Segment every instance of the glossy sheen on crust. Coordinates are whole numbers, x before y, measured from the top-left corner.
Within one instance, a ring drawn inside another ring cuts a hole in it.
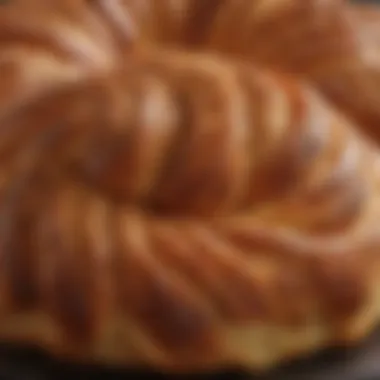
[[[309,85],[249,63],[206,52],[187,53],[158,46],[140,49],[118,45],[121,29],[104,8],[83,8],[83,13],[45,10],[27,19],[26,7],[0,11],[0,58],[0,70],[8,70],[9,85],[0,100],[0,137],[1,175],[0,239],[2,258],[0,281],[0,338],[7,340],[38,345],[56,354],[80,360],[143,366],[169,371],[191,371],[237,367],[252,370],[275,365],[280,361],[330,345],[356,341],[372,329],[379,319],[379,224],[380,156],[378,150],[345,117],[337,113]],[[45,71],[32,62],[45,62]],[[59,33],[70,22],[69,32]]]

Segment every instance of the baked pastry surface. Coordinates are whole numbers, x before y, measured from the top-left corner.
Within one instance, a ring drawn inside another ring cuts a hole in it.
[[[250,54],[252,35],[236,34],[235,43],[225,45],[231,25],[242,19],[240,33],[255,20],[264,20],[277,7],[289,4],[282,29],[294,25],[289,44],[305,44],[310,37],[301,33],[306,23],[298,29],[294,20],[329,16],[340,34],[370,26],[366,16],[337,1],[214,1],[188,0],[178,1],[107,1],[47,3],[43,0],[20,2],[0,8],[0,69],[1,181],[0,236],[2,259],[0,282],[0,339],[39,346],[59,356],[75,360],[155,368],[163,371],[190,372],[231,367],[252,370],[269,368],[285,360],[333,345],[354,343],[373,329],[380,316],[379,274],[380,152],[361,122],[343,112],[339,102],[319,92],[314,69],[328,43],[341,49],[345,63],[358,43],[349,37],[327,42],[332,32],[324,32],[319,21],[310,33],[321,31],[322,50],[312,50],[301,59],[281,52],[266,62],[261,51],[275,49],[285,36],[271,24],[261,26],[263,35],[257,34],[258,53]],[[321,72],[335,70],[335,63],[328,63]],[[262,44],[268,30],[271,39]],[[241,17],[250,14],[247,23]]]
[[[376,140],[380,142],[380,134],[378,126],[379,116],[379,61],[378,57],[379,41],[374,21],[378,15],[378,7],[373,5],[351,5],[350,2],[340,0],[324,1],[300,1],[296,0],[264,1],[243,1],[225,1],[209,34],[210,47],[214,49],[261,62],[276,69],[300,75],[317,87],[328,99],[358,123],[359,127]]]

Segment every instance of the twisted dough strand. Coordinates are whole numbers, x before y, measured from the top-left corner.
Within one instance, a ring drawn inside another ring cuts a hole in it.
[[[341,0],[330,1],[316,0],[252,1],[248,0],[234,1],[227,1],[216,15],[214,24],[209,29],[207,48],[251,59],[280,70],[300,75],[317,87],[328,99],[356,121],[360,127],[371,137],[379,142],[379,130],[377,126],[380,118],[378,105],[379,101],[378,82],[378,39],[373,27],[368,31],[370,22],[354,7]]]
[[[206,1],[198,0],[146,0],[142,1],[138,0],[93,0],[89,4],[113,24],[113,26],[119,33],[125,37],[129,38],[132,32],[134,41],[139,45],[148,45],[163,44],[177,48],[190,47],[200,47],[204,46],[208,39],[214,20],[220,12],[228,6],[229,0],[210,0]]]
[[[378,152],[340,116],[335,114],[311,89],[288,78],[240,63],[221,60],[218,56],[155,51],[139,56],[129,57],[124,66],[47,94],[42,90],[16,112],[16,105],[1,102],[3,135],[1,149],[3,177],[0,239],[2,243],[3,261],[0,288],[3,325],[0,336],[39,344],[61,354],[153,366],[169,370],[213,368],[221,364],[249,367],[270,365],[290,350],[308,349],[331,340],[344,341],[363,334],[378,314],[361,312],[373,296],[364,275],[371,277],[376,266],[377,228],[372,219],[378,209],[376,193],[378,186]],[[260,328],[261,324],[297,326],[293,339],[282,338],[262,352],[258,333],[266,343],[276,327]],[[26,330],[12,327],[19,314],[39,319]],[[241,325],[257,337],[241,347]],[[299,340],[305,330],[320,331]]]
[[[368,20],[368,12],[364,15],[355,7],[342,0],[283,0],[279,1],[261,0],[215,0],[207,2],[197,0],[187,1],[181,12],[177,12],[171,1],[151,2],[147,0],[143,13],[134,12],[134,1],[119,0],[114,2],[102,2],[109,5],[107,10],[103,6],[103,13],[119,18],[119,25],[135,24],[135,40],[140,47],[158,43],[173,44],[180,48],[187,47],[220,52],[259,62],[276,70],[288,72],[301,76],[313,84],[333,103],[358,123],[358,127],[362,129],[371,137],[379,141],[379,131],[377,125],[380,118],[378,105],[378,44],[372,21]],[[113,9],[110,4],[119,4]],[[149,25],[153,25],[152,31],[148,30]]]
[[[224,2],[216,14],[212,25],[206,38],[208,48],[219,50],[231,54],[239,55],[245,58],[252,57],[257,61],[298,74],[310,74],[334,69],[337,64],[351,56],[353,51],[356,47],[356,42],[352,32],[352,25],[348,22],[346,9],[342,0],[329,1],[325,0],[288,0],[272,1],[258,0],[254,1],[246,0],[235,1],[230,0]]]
[[[63,112],[60,123],[77,126],[64,128],[68,143],[75,142],[75,150],[69,145],[58,150],[89,182],[110,192],[112,196],[125,202],[148,205],[165,213],[170,212],[210,215],[242,210],[257,209],[258,202],[269,201],[292,194],[296,199],[302,194],[313,197],[336,193],[343,200],[342,192],[350,194],[349,199],[358,199],[359,194],[357,180],[368,163],[361,158],[354,131],[346,131],[347,120],[335,116],[332,122],[325,104],[306,87],[295,85],[287,77],[278,77],[241,64],[224,63],[216,56],[168,53],[160,52],[132,60],[112,77],[88,83],[78,90],[69,89],[52,102],[38,99],[30,108],[39,125],[47,123],[53,124],[57,114]],[[8,122],[14,126],[3,139],[3,146],[8,148],[21,137],[27,141],[31,136],[25,132],[18,134],[29,124],[30,116],[15,115]],[[39,132],[29,127],[29,133]],[[70,149],[70,155],[63,149]],[[78,138],[70,140],[73,135]]]
[[[0,8],[0,46],[1,50],[0,67],[0,74],[2,78],[2,83],[0,97],[3,107],[8,102],[19,105],[24,101],[40,93],[43,88],[46,92],[52,88],[56,88],[58,84],[62,86],[75,82],[91,75],[95,72],[109,70],[116,54],[111,37],[106,29],[86,11],[77,12],[76,20],[49,9],[26,9],[15,6],[7,8]]]

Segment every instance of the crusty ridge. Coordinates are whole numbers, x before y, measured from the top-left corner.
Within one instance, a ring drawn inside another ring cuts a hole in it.
[[[368,11],[369,6],[353,5],[349,1],[333,0],[291,0],[275,1],[228,0],[217,15],[207,37],[210,49],[250,59],[305,78],[322,92],[327,99],[358,123],[358,127],[379,143],[380,137],[378,122],[380,117],[378,104],[379,100],[379,39],[375,28],[370,26],[373,22],[368,17],[369,11],[373,20],[376,16],[375,7]]]
[[[364,335],[378,319],[378,226],[379,152],[341,115],[336,112],[307,85],[260,67],[208,53],[184,53],[159,49],[103,55],[105,47],[84,21],[70,26],[69,47],[79,31],[84,34],[80,50],[93,52],[84,59],[61,46],[60,21],[39,29],[37,34],[12,35],[10,26],[19,25],[29,31],[29,21],[2,13],[11,25],[0,22],[0,51],[10,55],[10,61],[0,61],[0,70],[11,70],[8,97],[0,97],[1,173],[0,243],[3,261],[0,270],[0,337],[40,345],[54,352],[80,359],[145,365],[167,370],[213,369],[231,365],[250,369],[268,366],[286,358],[333,343],[354,340]],[[46,56],[46,69],[32,88],[24,70],[39,70],[29,62]],[[65,75],[61,62],[68,62],[70,75]],[[104,37],[112,39],[106,27]],[[49,15],[40,13],[41,21]]]
[[[212,0],[206,2],[201,0],[183,0],[182,12],[169,0],[147,0],[144,12],[135,12],[136,4],[142,4],[137,0],[119,0],[111,2],[104,0],[95,0],[94,4],[108,17],[119,20],[119,25],[135,25],[134,40],[139,47],[154,44],[170,44],[179,47],[195,48],[222,53],[227,56],[233,56],[297,75],[305,79],[320,91],[333,104],[358,123],[358,127],[376,141],[380,142],[380,133],[377,125],[380,118],[379,109],[379,48],[377,32],[373,20],[378,16],[374,6],[353,5],[349,2],[341,0]],[[123,27],[118,29],[123,35]]]

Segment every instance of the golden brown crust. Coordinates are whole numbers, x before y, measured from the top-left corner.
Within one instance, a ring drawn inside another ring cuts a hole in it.
[[[350,17],[354,30],[353,32],[357,42],[357,50],[352,52],[351,58],[342,64],[337,65],[336,70],[330,74],[317,77],[318,84],[322,91],[338,106],[345,112],[356,120],[365,132],[376,141],[380,142],[380,130],[378,126],[380,118],[378,105],[380,100],[380,93],[378,89],[380,84],[380,36],[378,27],[375,21],[379,16],[375,11],[368,6],[357,6],[349,9]]]
[[[68,0],[66,9],[42,7],[28,19],[26,4],[0,11],[0,72],[10,70],[0,88],[0,160],[0,240],[3,263],[0,269],[0,338],[37,345],[63,356],[81,360],[145,366],[168,371],[191,371],[237,367],[251,370],[272,366],[285,359],[333,344],[345,344],[365,336],[378,321],[380,310],[378,277],[380,158],[377,148],[344,116],[335,111],[310,85],[272,70],[210,52],[184,52],[164,46],[170,34],[155,31],[156,41],[152,41],[148,31],[134,34],[119,26],[114,9],[99,1],[90,7],[76,8]],[[177,24],[184,34],[173,43],[205,45],[206,27],[200,15],[221,11],[222,3],[211,9],[201,9],[198,2],[188,0],[189,14]],[[186,26],[193,17],[200,20],[199,34],[189,35]],[[171,15],[169,0],[160,2],[160,14]]]
[[[300,0],[268,1],[225,1],[225,6],[221,8],[210,31],[209,42],[210,48],[254,60],[281,70],[303,76],[315,85],[333,102],[356,121],[372,137],[380,142],[380,134],[378,126],[379,115],[378,66],[378,38],[373,36],[374,22],[365,19],[370,12],[373,20],[373,7],[367,6],[364,12],[364,6],[350,6],[342,0],[326,1],[317,0],[305,1]]]
[[[354,119],[367,134],[380,142],[380,134],[378,126],[379,115],[378,66],[378,39],[374,30],[373,6],[350,6],[343,0],[289,0],[275,1],[257,0],[215,0],[207,2],[196,0],[182,0],[182,13],[174,8],[170,0],[163,0],[152,5],[150,0],[146,2],[145,12],[136,13],[134,1],[122,0],[111,2],[97,0],[98,4],[109,4],[106,14],[113,14],[120,21],[124,8],[124,25],[128,24],[125,20],[135,20],[136,40],[139,46],[159,43],[172,44],[182,47],[200,48],[215,51],[260,63],[278,70],[298,75],[313,83],[325,96],[345,113]]]
[[[230,54],[240,55],[246,58],[252,57],[257,61],[298,74],[308,74],[314,71],[329,70],[331,64],[335,64],[338,57],[346,58],[355,46],[355,41],[350,36],[350,26],[345,19],[345,8],[342,0],[290,0],[272,1],[260,0],[256,1],[244,0],[237,1],[226,0],[215,16],[213,25],[209,30],[208,42],[211,49],[217,49]]]

